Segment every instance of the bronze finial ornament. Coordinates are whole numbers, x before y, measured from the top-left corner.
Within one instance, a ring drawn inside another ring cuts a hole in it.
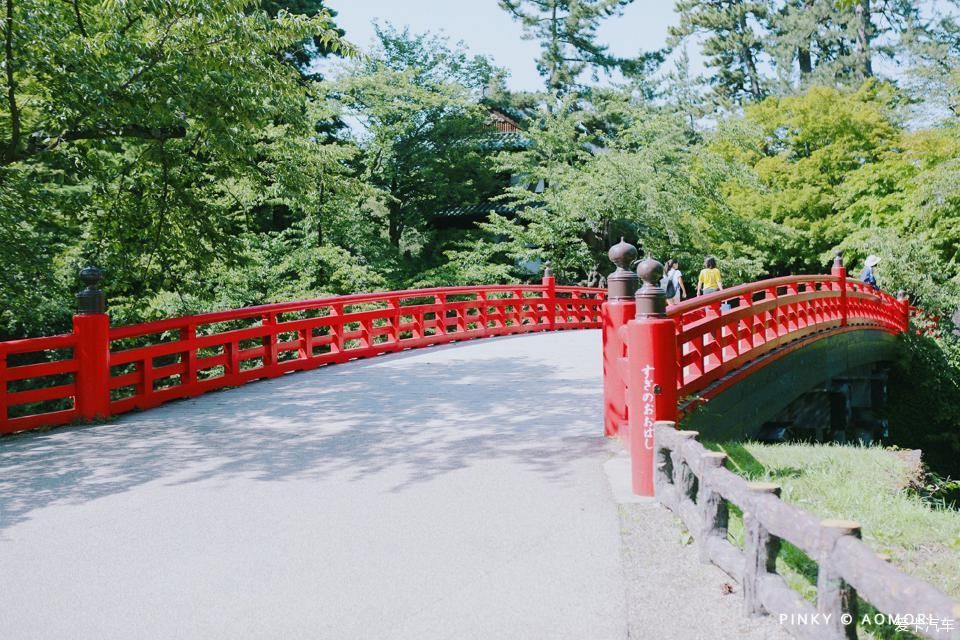
[[[80,279],[87,287],[77,295],[77,310],[78,314],[100,314],[105,313],[105,298],[104,293],[97,288],[97,284],[102,280],[102,272],[97,268],[92,266],[88,266],[80,270],[79,275]]]
[[[637,274],[644,284],[636,293],[637,317],[644,316],[652,316],[663,317],[666,313],[666,293],[660,286],[660,282],[663,276],[664,266],[655,259],[648,257],[639,263],[637,267]]]
[[[609,275],[607,279],[609,300],[630,300],[637,290],[638,276],[629,268],[639,255],[636,247],[628,243],[621,237],[621,241],[608,250],[608,257],[617,267],[615,271]]]

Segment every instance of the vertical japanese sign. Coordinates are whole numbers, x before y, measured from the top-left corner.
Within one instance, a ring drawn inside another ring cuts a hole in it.
[[[642,369],[642,408],[643,446],[645,450],[652,451],[654,448],[654,424],[656,417],[656,398],[654,390],[655,385],[654,378],[655,367],[647,363]]]
[[[677,352],[674,321],[668,318],[644,317],[631,321],[628,325],[628,355],[632,377],[628,384],[628,413],[630,448],[632,463],[632,482],[634,493],[641,496],[654,496],[655,430],[657,421],[677,421]]]

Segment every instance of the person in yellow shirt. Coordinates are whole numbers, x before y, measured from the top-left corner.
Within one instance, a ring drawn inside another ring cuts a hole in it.
[[[717,266],[715,258],[709,256],[704,262],[704,267],[699,274],[697,288],[697,295],[712,293],[723,289],[721,274]]]

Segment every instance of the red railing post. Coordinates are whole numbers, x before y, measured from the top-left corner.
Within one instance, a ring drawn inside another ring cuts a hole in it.
[[[641,496],[654,496],[654,423],[661,420],[677,422],[677,375],[678,359],[675,321],[666,316],[666,295],[659,285],[663,272],[663,265],[649,257],[638,265],[637,273],[644,285],[636,294],[636,318],[628,323],[627,337],[630,362],[628,397],[632,483],[634,493]]]
[[[480,321],[479,319],[482,331],[481,336],[485,337],[489,336],[489,328],[487,292],[480,290],[477,294],[477,300],[479,305]]]
[[[547,312],[549,329],[554,330],[556,326],[557,305],[556,292],[556,285],[555,278],[552,271],[551,263],[548,261],[544,263],[544,271],[542,279],[542,285],[544,288],[544,299],[545,311]]]
[[[7,393],[6,373],[7,363],[7,357],[5,345],[0,341],[0,432],[3,432],[8,420]]]
[[[87,421],[107,418],[110,414],[110,359],[109,318],[105,311],[105,296],[96,286],[102,277],[100,271],[93,267],[86,267],[80,271],[80,278],[87,286],[77,297],[78,309],[73,318],[73,331],[76,337],[75,357],[78,367],[75,376],[76,394],[75,398],[77,413],[80,419]]]
[[[270,332],[261,338],[261,343],[263,351],[262,362],[262,368],[266,376],[273,377],[280,374],[275,369],[275,365],[277,365],[279,360],[278,343],[279,339],[276,314],[272,313],[262,315],[261,326],[268,328]]]
[[[900,307],[901,315],[902,313],[901,326],[901,332],[909,332],[909,325],[911,310],[909,295],[903,290],[899,290],[897,294],[897,302]]]
[[[188,394],[192,396],[194,394],[198,377],[197,372],[196,328],[195,324],[189,323],[179,330],[180,341],[188,348],[181,355],[181,360],[184,369],[181,375],[181,384],[190,390]]]
[[[605,436],[628,435],[620,432],[627,420],[626,397],[626,381],[624,380],[621,361],[624,356],[625,345],[621,328],[634,319],[636,306],[634,297],[637,287],[638,276],[628,268],[637,257],[637,248],[622,240],[608,251],[608,256],[617,268],[608,278],[608,299],[601,307],[602,329],[602,346],[604,395],[604,428]]]
[[[842,252],[838,250],[836,253],[831,271],[831,275],[839,278],[839,284],[840,300],[839,304],[840,310],[840,322],[842,327],[847,326],[848,322],[847,287],[847,272],[842,260]]]

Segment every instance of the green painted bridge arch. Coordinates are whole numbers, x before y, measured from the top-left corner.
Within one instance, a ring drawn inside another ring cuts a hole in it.
[[[852,374],[860,375],[862,371],[891,362],[896,358],[898,341],[895,335],[881,330],[864,329],[852,331],[833,332],[798,348],[783,351],[770,357],[757,359],[756,367],[719,381],[699,395],[708,399],[704,402],[692,401],[690,409],[682,421],[683,428],[698,431],[703,437],[714,441],[739,440],[756,436],[763,425],[777,418],[791,405],[813,389],[828,385],[835,379]]]

